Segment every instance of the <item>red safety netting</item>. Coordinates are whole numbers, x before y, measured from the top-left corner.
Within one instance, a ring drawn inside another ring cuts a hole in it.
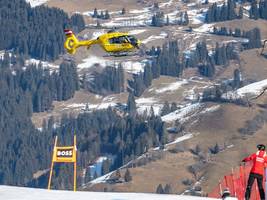
[[[219,198],[221,198],[224,189],[228,188],[231,192],[231,196],[238,198],[238,200],[243,200],[244,198],[247,182],[249,175],[250,170],[251,168],[251,164],[246,164],[245,166],[241,166],[237,169],[231,171],[233,172],[225,176],[224,177],[214,189],[211,193],[209,193],[208,197]],[[260,200],[260,198],[258,190],[257,181],[255,181],[251,192],[251,200]],[[264,180],[263,185],[265,182],[265,177]]]

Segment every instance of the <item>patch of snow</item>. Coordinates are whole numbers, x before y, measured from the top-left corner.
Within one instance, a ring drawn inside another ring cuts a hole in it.
[[[192,24],[203,24],[205,22],[205,18],[207,10],[208,9],[200,9],[202,10],[196,9],[192,9],[194,10],[190,10],[187,12],[190,20]]]
[[[168,2],[160,3],[159,6],[160,8],[164,7],[168,7],[168,6],[172,5],[173,1],[174,0],[169,0]]]
[[[171,23],[175,23],[177,21],[178,17],[177,15],[181,12],[178,10],[176,10],[172,12],[165,15],[169,17],[169,22]]]
[[[166,147],[170,146],[171,145],[179,143],[192,138],[193,137],[195,136],[191,133],[190,133],[188,134],[187,134],[183,136],[179,137],[172,142],[169,143],[164,145]],[[157,147],[152,150],[159,150],[160,148],[161,147]]]
[[[26,0],[26,2],[30,3],[31,7],[34,7],[39,6],[47,2],[48,1],[50,0]]]
[[[124,70],[128,72],[128,73],[132,73],[137,74],[141,72],[144,72],[144,68],[146,64],[146,62],[148,61],[144,60],[140,62],[129,61],[123,62],[121,64]]]
[[[83,63],[79,64],[78,65],[77,67],[79,70],[92,67],[93,66],[96,64],[99,64],[101,66],[106,66],[107,60],[104,59],[99,57],[90,55],[88,58],[84,59],[83,58]]]
[[[194,136],[192,135],[194,134],[190,133],[188,134],[187,134],[183,136],[179,137],[172,142],[167,144],[167,146],[182,142],[183,141],[190,139]]]
[[[151,98],[139,98],[134,101],[138,104],[152,104],[157,102],[154,98],[150,97]]]
[[[125,200],[179,200],[212,200],[212,198],[202,197],[198,197],[178,195],[164,195],[160,194],[140,193],[126,193],[104,192],[84,192],[78,191],[78,192],[58,190],[53,190],[41,189],[21,187],[7,186],[0,186],[1,199],[8,200],[37,200],[35,199],[42,200],[71,200],[75,199],[80,200]]]
[[[222,97],[226,99],[236,99],[244,97],[247,95],[257,96],[258,95],[266,88],[267,88],[267,79],[264,79],[264,80],[256,82],[253,83],[240,88],[235,91],[231,91],[223,94]]]
[[[195,101],[193,100],[198,100],[199,96],[199,94],[195,92],[196,86],[195,86],[189,90],[186,90],[183,94],[183,95],[186,100]]]
[[[82,13],[83,15],[88,16],[93,16],[94,12],[94,10],[89,10],[91,11],[86,11]],[[122,12],[120,11],[109,11],[110,16],[112,14],[119,14]],[[98,14],[102,13],[101,12],[105,13],[106,10],[104,9],[97,9]]]
[[[213,29],[213,25],[215,24],[204,24],[199,27],[194,29],[193,30],[193,31],[203,33],[208,33],[212,31]]]
[[[142,39],[142,43],[144,43],[145,44],[158,39],[163,39],[167,37],[165,35],[161,35],[155,36],[157,35],[152,35],[147,38],[143,40]]]
[[[249,39],[245,38],[237,38],[235,39],[234,39],[222,41],[223,44],[232,43],[248,43],[249,41]]]
[[[159,115],[161,110],[163,106],[162,104],[150,104],[146,105],[138,105],[137,107],[137,111],[139,114],[143,114],[143,113],[147,112],[148,116],[151,112],[151,108],[153,108],[153,111],[155,115]]]
[[[96,39],[100,36],[106,33],[103,29],[98,31],[93,32],[92,37],[91,35],[91,39]]]
[[[91,181],[90,180],[90,184],[94,185],[95,184],[106,182],[114,172],[114,171],[110,172],[109,173],[95,179]]]
[[[160,94],[161,93],[172,92],[178,89],[182,86],[188,83],[189,82],[185,79],[182,79],[182,80],[172,83],[165,87],[158,89],[155,90],[155,92]]]
[[[93,177],[95,173],[99,176],[103,175],[102,174],[102,170],[103,162],[109,158],[103,156],[101,157],[99,157],[94,164],[89,166],[91,178],[93,178]]]
[[[112,107],[116,106],[116,102],[111,101],[109,102],[102,102],[98,104],[91,104],[89,103],[88,105],[89,111],[96,109],[107,109],[108,107]],[[86,108],[87,103],[75,103],[67,105],[66,104],[65,108],[62,109],[64,110],[68,109],[79,110],[83,110],[81,109],[85,110]]]
[[[132,14],[137,14],[146,13],[150,11],[149,8],[143,8],[145,9],[136,10],[138,9],[132,10],[130,10],[129,13]]]
[[[144,114],[142,113],[147,112],[147,114],[150,114],[151,110],[151,106],[152,107],[155,115],[159,115],[161,108],[162,110],[163,105],[158,103],[157,104],[157,100],[151,97],[149,98],[140,98],[135,100],[137,107],[137,112],[141,114]]]
[[[219,110],[221,106],[219,105],[214,105],[214,106],[207,108],[199,113],[203,114],[213,112]]]
[[[137,30],[132,30],[128,32],[130,35],[137,35],[147,31],[146,29],[135,29]]]
[[[188,7],[192,7],[196,6],[196,3],[191,3],[187,4]]]
[[[59,69],[59,65],[55,65],[55,64],[44,61],[39,60],[31,58],[32,59],[29,59],[25,61],[25,65],[28,66],[31,64],[39,65],[41,63],[44,68],[47,68],[53,70],[51,71],[57,70]]]
[[[193,113],[197,110],[201,108],[204,105],[200,103],[194,103],[196,104],[191,104],[186,106],[183,108],[177,110],[166,115],[161,117],[162,119],[162,121],[167,122],[171,122],[177,120],[181,121],[179,122],[184,122],[187,116]]]
[[[114,102],[107,102],[105,103],[95,104],[89,105],[89,109],[107,109],[107,108],[116,106],[116,103]]]

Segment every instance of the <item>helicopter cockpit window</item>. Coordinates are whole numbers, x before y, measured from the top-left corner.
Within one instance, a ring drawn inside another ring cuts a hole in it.
[[[119,44],[128,43],[129,42],[127,38],[128,37],[122,36],[118,37],[116,37],[109,39],[110,44]]]
[[[134,36],[130,35],[129,34],[128,39],[131,43],[133,43],[137,42],[137,40]]]
[[[116,37],[109,39],[110,44],[119,44],[120,43],[118,38]]]

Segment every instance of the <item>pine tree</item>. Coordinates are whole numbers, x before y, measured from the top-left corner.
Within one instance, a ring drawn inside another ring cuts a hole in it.
[[[126,9],[124,8],[122,8],[121,14],[124,15],[126,14]]]
[[[125,182],[130,182],[132,179],[132,177],[129,169],[127,167],[127,170],[126,170],[124,178]]]
[[[166,26],[170,25],[169,24],[169,16],[167,14],[166,21]]]
[[[96,171],[95,170],[93,179],[96,179],[98,176]]]
[[[178,108],[176,103],[174,101],[171,105],[171,109],[170,107],[171,112],[173,112],[177,110]]]
[[[172,189],[170,184],[166,184],[164,188],[164,194],[171,194],[172,193]]]
[[[267,19],[267,1],[265,0],[260,0],[259,7],[259,12],[260,18],[265,19]]]
[[[93,14],[92,18],[93,17],[94,18],[98,18],[98,13],[97,8],[95,8]]]
[[[137,111],[136,110],[136,106],[135,99],[133,93],[134,92],[130,92],[128,97],[127,106],[127,112],[131,115],[135,115]]]
[[[161,112],[160,115],[163,116],[169,114],[171,112],[169,104],[166,100],[165,102],[162,109],[161,108]]]
[[[228,20],[231,20],[236,19],[235,9],[236,5],[234,0],[229,0],[227,1],[228,13]]]
[[[164,194],[164,192],[163,188],[161,184],[160,183],[157,187],[156,192],[158,194]]]
[[[100,17],[99,15],[98,18],[105,19],[105,16],[103,11],[101,11],[100,13]]]
[[[189,23],[189,18],[187,12],[186,10],[183,16],[183,25],[188,25]]]
[[[150,63],[146,63],[144,70],[144,78],[143,78],[145,86],[148,87],[151,85],[153,77],[152,70],[149,64]]]
[[[102,166],[102,175],[103,175],[107,174],[110,170],[110,161],[107,159],[103,161]]]
[[[115,173],[115,177],[117,181],[118,180],[121,178],[121,174],[119,169],[117,169]]]
[[[251,4],[250,13],[250,18],[253,19],[257,20],[259,17],[259,12],[258,5],[256,0],[253,0]]]
[[[158,10],[159,8],[159,3],[157,2],[156,1],[153,5],[154,9]]]
[[[87,170],[86,168],[85,179],[85,183],[87,183],[91,181],[91,177],[90,168],[88,168]]]
[[[110,19],[110,16],[108,10],[105,11],[104,19]]]
[[[243,6],[241,5],[239,9],[239,11],[238,18],[241,19],[243,18]]]
[[[234,88],[240,88],[241,86],[241,73],[239,69],[235,69],[234,72]]]

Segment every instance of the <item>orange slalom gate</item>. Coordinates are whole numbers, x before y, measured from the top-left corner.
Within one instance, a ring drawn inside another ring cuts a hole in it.
[[[219,181],[219,183],[208,196],[209,197],[217,198],[221,198],[224,188],[228,188],[230,192],[232,197],[236,197],[239,200],[243,200],[244,198],[247,182],[249,175],[251,167],[252,167],[250,163],[247,164],[243,166],[241,166],[237,169],[232,171],[230,174],[226,175],[223,179]],[[251,200],[260,200],[259,192],[258,190],[257,181],[255,181],[252,188],[251,193]],[[264,183],[263,181],[264,186],[263,186],[265,189],[266,182],[265,175],[264,177]]]

